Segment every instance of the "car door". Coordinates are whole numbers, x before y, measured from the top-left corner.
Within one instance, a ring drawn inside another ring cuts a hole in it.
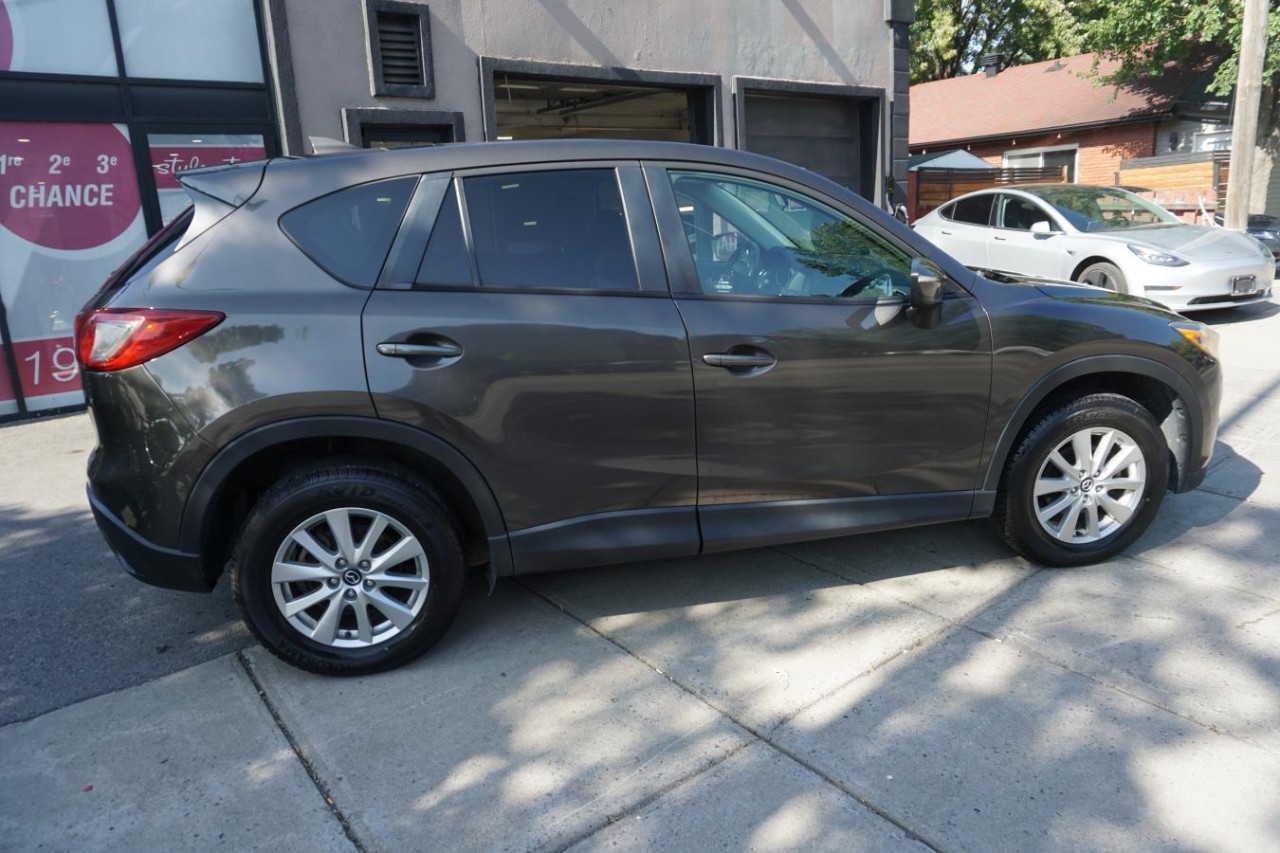
[[[989,252],[989,263],[993,269],[1036,276],[1063,277],[1066,260],[1060,228],[1055,219],[1042,205],[1026,197],[1000,192],[995,207],[995,228],[992,234]],[[1031,227],[1038,222],[1045,222],[1052,230],[1047,233],[1032,232]]]
[[[988,249],[992,233],[990,224],[994,195],[988,192],[964,197],[941,208],[931,233],[925,235],[933,242],[966,266],[983,269],[989,264]]]
[[[488,482],[504,515],[517,571],[686,554],[698,552],[692,383],[684,327],[668,290],[653,220],[639,165],[589,163],[489,170],[424,176],[362,317],[369,386],[378,416],[416,426],[459,448]]]
[[[951,281],[932,328],[908,307],[912,254],[895,238],[801,186],[763,175],[674,164],[646,164],[675,300],[688,330],[696,399],[700,519],[706,551],[968,515],[984,433],[992,364],[988,320],[974,297]],[[724,232],[736,234],[734,256],[709,274],[704,261]],[[690,216],[717,223],[712,237],[686,225]]]

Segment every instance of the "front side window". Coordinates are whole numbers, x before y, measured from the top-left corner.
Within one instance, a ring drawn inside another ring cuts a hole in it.
[[[286,213],[280,220],[281,227],[304,253],[333,276],[347,283],[364,287],[372,287],[379,274],[417,181],[417,177],[403,177],[354,186],[316,199]]]
[[[1002,228],[1029,231],[1034,223],[1043,221],[1050,222],[1049,215],[1034,202],[1028,199],[1016,196],[1001,194],[1000,199],[1000,212],[997,224]]]
[[[813,199],[773,185],[749,179],[716,174],[673,170],[669,172],[686,238],[697,271],[701,292],[712,294],[778,297],[831,297],[870,300],[908,296],[911,258],[865,225]]]
[[[479,283],[482,287],[606,291],[634,291],[640,288],[617,176],[615,169],[577,169],[476,176],[462,179]]]

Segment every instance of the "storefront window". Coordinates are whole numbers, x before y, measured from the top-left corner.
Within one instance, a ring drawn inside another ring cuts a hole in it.
[[[105,0],[0,0],[0,71],[15,71],[116,76],[117,69],[107,8]]]
[[[127,75],[135,77],[262,83],[263,73],[253,0],[115,0]]]
[[[196,134],[151,134],[147,137],[163,223],[167,223],[184,209],[191,202],[177,179],[177,173],[191,169],[265,159],[266,155],[264,137],[259,134]]]
[[[0,122],[0,298],[5,306],[13,356],[29,411],[79,404],[82,400],[73,344],[74,316],[110,273],[146,238],[140,195],[127,130],[123,125],[90,123]],[[0,379],[1,393],[7,379]]]

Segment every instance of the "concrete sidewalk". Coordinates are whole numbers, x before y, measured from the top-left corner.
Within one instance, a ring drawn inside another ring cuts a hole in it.
[[[1013,557],[982,525],[955,525],[716,556],[550,575],[500,583],[494,597],[471,588],[458,623],[435,651],[406,669],[366,679],[326,680],[290,669],[224,626],[204,645],[164,633],[167,611],[184,626],[210,608],[222,620],[222,600],[158,592],[146,600],[145,645],[137,639],[137,608],[100,589],[82,603],[106,608],[89,619],[98,644],[121,647],[100,658],[108,663],[166,641],[179,654],[213,659],[139,684],[139,667],[91,672],[92,684],[125,688],[82,701],[78,679],[7,660],[1,708],[35,708],[0,730],[0,830],[18,849],[458,849],[1205,850],[1280,849],[1280,366],[1275,359],[1280,310],[1268,305],[1210,316],[1223,335],[1229,383],[1221,439],[1210,476],[1200,491],[1168,498],[1154,528],[1123,558],[1085,570],[1043,571]],[[23,485],[0,499],[22,519],[0,525],[0,571],[7,580],[47,559],[81,561],[65,549],[73,541],[102,584],[114,584],[101,547],[83,538],[71,496],[38,498],[40,476],[0,467]],[[21,649],[22,612],[3,610],[7,655]],[[75,418],[56,423],[66,434],[84,434]]]

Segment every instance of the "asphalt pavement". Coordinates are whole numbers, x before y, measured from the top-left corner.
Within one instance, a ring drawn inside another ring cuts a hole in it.
[[[1222,333],[1227,379],[1222,431],[1210,475],[1200,490],[1168,499],[1151,531],[1120,559],[1080,570],[1043,570],[1012,556],[983,524],[957,524],[686,560],[673,560],[502,581],[493,596],[469,588],[458,623],[434,651],[401,671],[336,681],[294,671],[255,646],[241,626],[224,584],[211,597],[151,589],[123,575],[96,533],[83,496],[83,464],[94,439],[82,414],[0,428],[0,718],[0,834],[13,849],[430,849],[1231,850],[1280,849],[1280,350],[1280,305],[1201,314]]]

